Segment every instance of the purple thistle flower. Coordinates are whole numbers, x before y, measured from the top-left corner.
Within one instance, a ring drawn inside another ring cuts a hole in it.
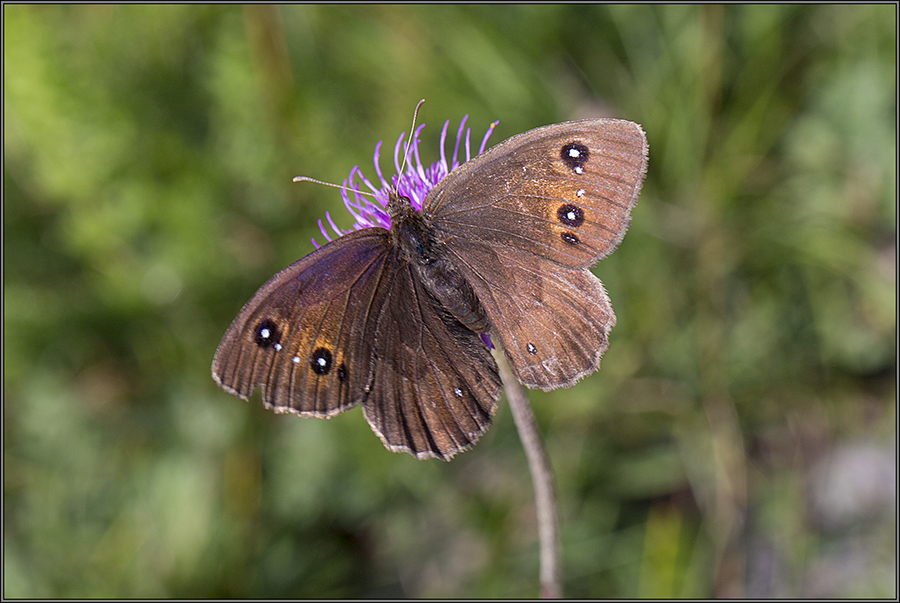
[[[389,191],[395,186],[399,195],[409,197],[415,210],[420,211],[425,197],[432,188],[452,171],[472,158],[470,144],[470,131],[465,125],[468,115],[461,120],[452,157],[449,164],[445,153],[445,145],[449,122],[445,122],[440,139],[440,161],[432,163],[426,168],[422,163],[419,153],[419,134],[426,124],[420,124],[411,140],[406,170],[400,174],[406,132],[400,134],[394,149],[394,165],[396,173],[389,182],[384,177],[380,164],[381,140],[376,146],[374,156],[374,166],[379,187],[369,180],[357,165],[352,168],[348,178],[343,181],[342,197],[347,210],[356,219],[351,230],[341,230],[326,211],[326,219],[331,229],[338,237],[361,228],[379,226],[389,229],[392,225],[387,209]],[[490,125],[483,138],[477,154],[481,154],[485,149],[489,137],[499,122],[495,121]],[[329,242],[334,239],[320,218],[318,222],[323,237]],[[358,194],[363,185],[374,195],[374,199]],[[464,142],[465,160],[459,161],[460,144]],[[312,242],[318,249],[319,245],[313,237]],[[351,199],[348,189],[354,193]]]

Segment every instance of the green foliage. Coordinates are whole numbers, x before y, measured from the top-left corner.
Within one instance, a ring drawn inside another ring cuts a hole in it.
[[[896,7],[892,5],[632,6],[4,6],[4,597],[529,597],[537,594],[537,532],[528,470],[507,409],[476,447],[447,464],[387,453],[356,409],[327,422],[276,415],[227,395],[212,382],[208,369],[218,340],[245,300],[275,271],[307,253],[326,210],[345,228],[351,224],[334,190],[290,182],[298,173],[339,183],[356,163],[369,173],[375,142],[391,147],[422,97],[426,161],[436,160],[440,126],[469,114],[474,139],[499,118],[493,142],[546,123],[607,114],[640,122],[650,141],[649,173],[630,231],[617,253],[597,266],[619,317],[601,370],[571,389],[531,395],[556,470],[562,516],[566,595],[580,597],[894,597],[896,332]]]

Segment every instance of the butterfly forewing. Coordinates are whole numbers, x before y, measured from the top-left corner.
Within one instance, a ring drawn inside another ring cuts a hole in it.
[[[522,250],[564,265],[581,268],[591,265],[614,250],[624,235],[646,170],[647,150],[646,138],[637,123],[620,120],[599,119],[568,122],[535,129],[508,139],[457,169],[435,187],[425,200],[424,209],[432,218],[440,237],[476,239],[483,243]]]
[[[373,307],[380,309],[388,292],[379,286],[391,257],[390,234],[385,229],[371,228],[351,233],[321,248],[280,272],[261,288],[245,306],[227,331],[217,350],[212,367],[213,376],[224,389],[246,400],[255,388],[261,386],[264,404],[277,410],[322,417],[334,415],[361,401],[372,372],[372,339],[363,332]]]

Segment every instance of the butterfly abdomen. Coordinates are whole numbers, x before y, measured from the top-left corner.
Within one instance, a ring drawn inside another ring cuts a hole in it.
[[[439,308],[450,314],[466,327],[477,333],[488,333],[491,329],[487,314],[470,284],[448,258],[446,249],[436,239],[433,230],[425,221],[420,212],[413,210],[411,206],[399,208],[392,216],[392,227],[395,243],[400,247],[403,257],[409,262],[423,286],[431,295]]]
[[[457,270],[445,258],[438,258],[426,265],[418,267],[416,270],[422,283],[443,309],[447,311],[468,328],[478,333],[487,333],[491,331],[490,323],[483,307],[471,286]]]

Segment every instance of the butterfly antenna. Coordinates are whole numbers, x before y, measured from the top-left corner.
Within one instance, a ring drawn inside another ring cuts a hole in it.
[[[376,198],[374,193],[353,189],[344,185],[339,185],[318,180],[310,177],[302,176],[293,177],[293,182],[300,182],[305,181],[340,189],[348,192]],[[404,151],[404,155],[400,170],[398,174],[398,179],[403,172],[408,158],[410,147],[414,133],[419,109],[426,99],[421,99],[416,106],[414,113],[410,133]]]
[[[344,190],[348,192],[372,197],[372,198],[376,198],[375,194],[370,192],[355,189],[345,186],[326,182],[304,176],[298,176],[293,178],[292,182],[298,182],[305,181],[327,186]]]
[[[425,101],[425,99],[421,99],[415,108],[410,132],[404,151],[403,163],[401,164],[401,168],[398,173],[398,179],[403,174],[411,146],[412,138],[414,134],[418,111],[421,106]]]

